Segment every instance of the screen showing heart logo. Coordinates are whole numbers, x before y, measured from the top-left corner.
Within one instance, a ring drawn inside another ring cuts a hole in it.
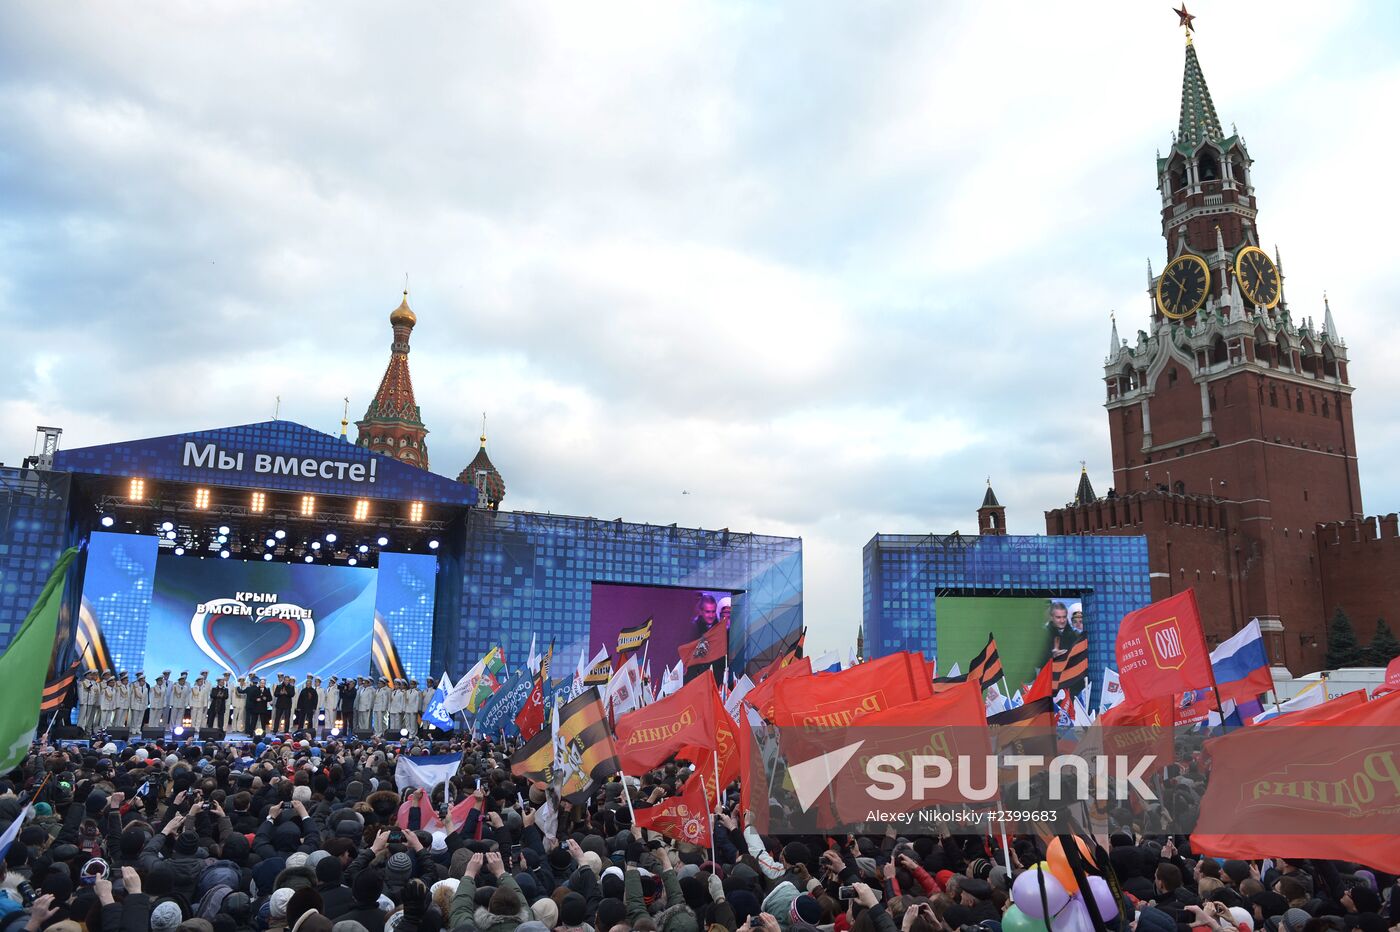
[[[286,673],[298,676],[361,676],[370,673],[377,572],[359,567],[195,559],[162,555],[158,557],[145,655],[145,670],[228,672],[232,677]]]

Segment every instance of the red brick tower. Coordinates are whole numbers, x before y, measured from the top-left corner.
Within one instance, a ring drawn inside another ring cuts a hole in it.
[[[377,391],[363,418],[355,423],[358,429],[357,444],[427,470],[429,461],[425,439],[428,432],[421,419],[420,410],[415,399],[408,363],[410,335],[416,323],[416,315],[409,307],[405,290],[402,302],[389,316],[394,338],[391,347],[391,356]]]
[[[1262,249],[1248,153],[1242,136],[1224,134],[1188,34],[1179,126],[1168,154],[1156,162],[1167,263],[1161,275],[1149,275],[1150,322],[1130,345],[1113,325],[1104,378],[1114,466],[1113,487],[1105,500],[1080,501],[1084,482],[1074,504],[1046,515],[1050,533],[1147,533],[1155,598],[1197,585],[1208,630],[1221,638],[1256,616],[1268,635],[1275,662],[1295,662],[1310,670],[1321,666],[1325,620],[1314,530],[1318,524],[1362,515],[1346,353],[1325,299],[1323,327],[1291,316],[1278,260]]]
[[[979,535],[1001,536],[1006,534],[1006,526],[1005,507],[1000,504],[988,480],[986,492],[982,503],[977,512]]]

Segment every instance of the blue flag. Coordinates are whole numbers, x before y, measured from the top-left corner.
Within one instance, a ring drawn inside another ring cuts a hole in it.
[[[421,717],[423,722],[443,730],[454,730],[455,722],[445,708],[447,691],[444,687],[443,682],[446,678],[446,673],[439,683]]]
[[[533,687],[534,677],[528,670],[520,670],[513,674],[477,713],[475,723],[481,734],[493,736],[504,730],[508,736],[518,733],[514,719],[524,706]]]

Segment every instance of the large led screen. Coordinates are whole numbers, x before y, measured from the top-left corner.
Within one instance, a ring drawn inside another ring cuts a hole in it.
[[[663,668],[674,666],[678,660],[680,646],[694,641],[714,626],[722,624],[727,637],[734,632],[731,623],[736,615],[734,602],[742,595],[727,591],[672,587],[641,586],[594,582],[591,593],[589,656],[599,647],[604,647],[615,660],[619,654],[619,637],[624,631],[639,629],[651,621],[650,634],[645,650],[648,664],[659,678]]]
[[[1066,658],[1076,642],[1087,639],[1079,598],[940,596],[935,601],[939,674],[946,673],[956,662],[964,673],[968,671],[970,661],[986,646],[989,635],[994,635],[1009,689],[1013,691],[1032,680],[1041,667],[1054,658]],[[1085,678],[1077,677],[1066,685],[1072,689],[1082,686]]]

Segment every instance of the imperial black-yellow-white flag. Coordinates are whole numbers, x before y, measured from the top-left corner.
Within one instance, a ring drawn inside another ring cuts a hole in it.
[[[654,619],[649,617],[646,621],[637,626],[623,629],[618,633],[617,646],[617,653],[622,654],[639,650],[645,645],[651,633]]]
[[[598,690],[591,686],[556,711],[557,724],[553,730],[554,758],[554,781],[561,797],[575,804],[583,804],[602,782],[619,771],[617,752]]]

